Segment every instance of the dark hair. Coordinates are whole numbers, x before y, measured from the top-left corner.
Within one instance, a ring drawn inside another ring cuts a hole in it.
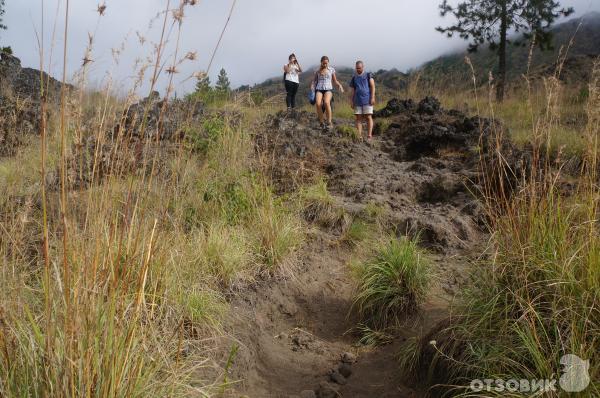
[[[329,58],[326,56],[322,56],[321,59],[321,65],[325,60],[329,61]],[[319,71],[322,75],[324,70],[325,70],[322,65],[321,66],[320,64]]]
[[[362,60],[358,60],[357,62],[356,60],[356,65],[359,65],[360,64],[364,66],[364,62]]]
[[[296,58],[296,55],[293,53],[289,55],[288,60],[291,60],[292,57]]]

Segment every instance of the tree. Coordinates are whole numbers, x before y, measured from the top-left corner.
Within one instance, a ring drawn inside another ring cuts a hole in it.
[[[196,85],[196,92],[199,93],[207,93],[211,91],[212,90],[211,85],[210,79],[208,75],[203,76],[205,77],[199,77],[197,82]]]
[[[226,72],[224,68],[222,68],[218,76],[217,82],[215,87],[218,92],[224,93],[228,93],[230,90],[230,82]]]
[[[2,16],[3,16],[5,12],[4,8],[5,4],[5,0],[0,0],[0,30],[5,29],[3,30],[7,29],[6,25],[5,25],[1,22],[3,21]]]
[[[517,33],[522,32],[525,39],[531,39],[543,50],[551,47],[552,35],[549,29],[555,20],[561,16],[568,16],[574,11],[572,7],[562,9],[558,1],[550,0],[465,0],[454,6],[449,5],[448,0],[444,0],[440,7],[442,17],[450,14],[455,17],[457,23],[448,27],[437,27],[438,31],[452,37],[456,34],[463,39],[471,41],[469,48],[470,52],[477,51],[478,47],[487,42],[491,50],[497,52],[498,58],[498,68],[496,90],[496,97],[499,102],[503,101],[504,95],[507,67],[506,63],[507,45],[511,43],[508,37],[509,33],[513,32]]]

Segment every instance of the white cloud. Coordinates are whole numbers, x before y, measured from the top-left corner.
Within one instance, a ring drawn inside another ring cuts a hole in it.
[[[295,52],[305,67],[316,64],[320,56],[326,54],[331,58],[333,65],[351,65],[358,58],[363,59],[371,70],[395,67],[404,70],[414,67],[436,56],[465,46],[460,40],[449,40],[434,30],[437,25],[449,23],[439,16],[438,8],[439,0],[238,0],[229,26],[215,59],[211,75],[213,79],[222,66],[226,69],[234,85],[251,84],[278,75],[290,52]],[[153,50],[151,43],[159,40],[162,20],[156,18],[158,13],[165,8],[168,0],[106,0],[106,16],[99,18],[96,8],[99,0],[71,0],[68,47],[68,68],[70,75],[79,68],[86,46],[88,33],[95,33],[94,61],[90,68],[90,79],[97,84],[110,72],[118,85],[129,86],[134,77],[133,66],[135,59],[149,57]],[[182,63],[175,78],[178,93],[192,90],[194,79],[181,82],[195,71],[204,70],[227,17],[232,2],[223,0],[200,0],[198,5],[187,8],[180,44],[180,56],[189,51],[198,51],[198,61]],[[25,66],[37,67],[39,63],[38,47],[34,32],[41,29],[41,0],[7,0],[5,22],[9,27],[8,31],[0,33],[0,44],[11,45]],[[58,75],[62,67],[62,36],[65,0],[45,0],[45,18],[44,35],[47,45],[51,39],[58,4],[62,4],[56,25],[57,33],[53,48],[51,72]],[[591,10],[600,10],[600,2],[596,0],[569,0],[561,3],[575,6],[579,15]],[[112,49],[122,45],[124,49],[118,66],[113,65]],[[176,34],[173,30],[165,55],[172,58]],[[141,32],[149,40],[142,46],[137,39],[136,31]],[[163,90],[167,80],[163,77],[159,85]],[[172,8],[178,4],[180,0],[171,0]],[[169,15],[169,26],[173,19]]]

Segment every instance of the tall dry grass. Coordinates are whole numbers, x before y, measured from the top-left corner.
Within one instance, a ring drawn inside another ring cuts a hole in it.
[[[559,122],[562,88],[558,74],[545,80],[545,106],[540,114],[528,105],[531,128],[528,136],[529,160],[522,170],[511,170],[502,148],[503,131],[496,132],[498,142],[491,166],[484,174],[492,177],[483,181],[483,198],[487,208],[491,236],[489,249],[480,262],[470,287],[460,295],[447,326],[437,332],[430,343],[423,342],[418,355],[405,363],[427,372],[434,382],[443,384],[448,395],[471,396],[522,396],[523,392],[493,387],[489,390],[473,391],[469,386],[472,379],[510,380],[560,379],[563,369],[560,360],[563,355],[574,354],[590,362],[589,370],[590,385],[577,396],[595,397],[600,394],[600,365],[597,354],[600,350],[600,266],[598,229],[598,148],[600,96],[600,63],[596,61],[589,86],[589,96],[586,107],[587,123],[582,134],[585,144],[582,154],[583,166],[577,179],[563,174],[566,159],[559,150],[555,157],[550,155],[553,130]],[[517,190],[497,183],[511,178],[517,182]],[[543,396],[564,396],[557,382],[557,391],[544,391]],[[584,369],[579,369],[580,382],[585,383],[587,374]],[[487,115],[496,116],[494,103],[490,102]]]
[[[51,117],[42,119],[40,137],[12,157],[0,160],[0,190],[6,193],[0,201],[0,396],[95,396],[99,397],[210,396],[224,391],[222,371],[212,357],[228,307],[224,294],[286,267],[303,236],[296,214],[275,197],[265,179],[253,169],[251,136],[247,125],[237,120],[236,112],[221,112],[209,119],[197,120],[190,111],[180,125],[185,126],[184,139],[161,140],[164,119],[169,110],[175,67],[190,57],[176,55],[185,9],[196,2],[169,2],[160,14],[162,36],[153,48],[152,61],[138,66],[134,73],[138,76],[125,100],[114,97],[112,81],[100,92],[85,91],[86,62],[77,75],[78,92],[62,91],[58,105],[41,102]],[[149,78],[152,92],[162,79],[168,89],[155,127],[147,117],[153,110],[151,101],[144,106],[139,125],[126,125],[121,117],[135,100],[133,94]],[[172,58],[166,57],[168,42],[176,43]],[[89,45],[85,53],[86,59],[94,55]],[[65,33],[70,16],[65,16]]]

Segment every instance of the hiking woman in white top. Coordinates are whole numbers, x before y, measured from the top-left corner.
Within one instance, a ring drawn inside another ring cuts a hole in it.
[[[302,69],[297,60],[296,56],[292,53],[288,59],[288,64],[284,65],[284,70],[285,74],[284,78],[284,82],[287,95],[286,96],[286,104],[288,110],[295,108],[295,98],[298,90],[299,84],[299,74],[302,73]]]
[[[335,69],[329,65],[329,58],[324,55],[321,59],[320,69],[315,74],[311,87],[312,89],[316,91],[315,96],[317,113],[321,126],[325,128],[324,117],[322,106],[325,105],[325,112],[327,119],[327,127],[332,128],[332,118],[331,101],[333,94],[333,84],[336,84],[341,93],[344,93],[344,89],[337,79]]]

